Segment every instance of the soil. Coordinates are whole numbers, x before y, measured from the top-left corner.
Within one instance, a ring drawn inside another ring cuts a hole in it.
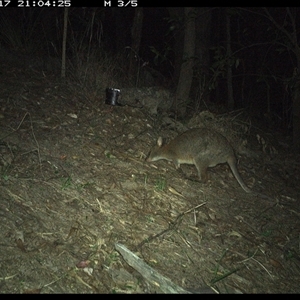
[[[267,196],[245,193],[235,180],[227,165],[219,165],[209,170],[211,180],[206,184],[189,179],[176,170],[172,164],[165,161],[150,164],[145,162],[146,156],[159,134],[169,138],[178,135],[175,129],[162,127],[158,117],[149,116],[145,110],[126,106],[110,106],[105,104],[105,93],[96,95],[69,82],[63,83],[58,74],[43,72],[18,61],[2,60],[0,68],[0,172],[0,293],[161,293],[159,285],[154,285],[127,263],[115,247],[116,243],[124,245],[155,270],[182,288],[194,292],[206,292],[201,288],[209,286],[217,293],[300,293],[300,236],[299,185],[300,173],[299,154],[293,153],[286,139],[277,132],[268,131],[268,136],[276,142],[276,153],[272,155],[257,149],[258,156],[239,156],[238,170],[250,188]],[[182,166],[183,172],[195,175],[197,170],[192,166]]]

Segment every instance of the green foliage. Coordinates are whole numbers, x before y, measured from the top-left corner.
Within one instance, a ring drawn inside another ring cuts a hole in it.
[[[69,188],[73,188],[79,191],[81,191],[94,184],[94,183],[87,182],[87,183],[78,184],[74,183],[71,177],[69,176],[67,177],[62,177],[61,179],[62,185],[61,189],[64,190],[68,189]]]
[[[170,62],[168,63],[172,64],[170,58],[170,53],[174,51],[173,50],[170,46],[166,45],[165,44],[165,49],[164,47],[163,52],[161,52],[153,46],[151,46],[149,47],[151,51],[154,55],[153,63],[157,66],[165,62]]]
[[[10,165],[6,165],[8,166],[3,166],[3,168],[1,170],[1,176],[6,182],[9,178],[9,175],[8,175],[10,167]]]
[[[62,178],[61,179],[62,185],[61,189],[64,190],[71,187],[72,185],[72,181],[71,177],[64,177]]]
[[[184,19],[185,18],[178,15],[174,17],[163,18],[166,20],[169,26],[167,31],[166,32],[165,36],[171,36],[169,35],[174,34],[174,31],[178,30],[183,29]]]
[[[227,250],[225,250],[222,255],[217,266],[215,268],[214,272],[214,276],[212,280],[211,281],[211,285],[212,285],[226,278],[232,274],[237,272],[239,269],[237,268],[229,271],[221,272],[220,271],[221,262],[222,260],[225,256],[227,252]]]
[[[155,189],[159,191],[163,191],[165,189],[167,182],[166,183],[166,178],[162,177],[159,177],[156,181],[155,185]]]

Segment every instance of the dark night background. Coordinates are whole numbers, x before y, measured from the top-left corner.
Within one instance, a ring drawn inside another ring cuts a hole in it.
[[[247,108],[258,119],[287,132],[292,129],[292,100],[297,70],[297,60],[290,41],[284,33],[299,35],[297,15],[300,8],[289,9],[293,17],[289,16],[286,8],[266,8],[278,26],[272,23],[262,8],[208,8],[207,12],[210,16],[210,22],[205,34],[205,51],[210,54],[204,63],[196,54],[196,59],[193,83],[190,90],[190,110],[194,111],[194,106],[204,100],[226,107],[228,102],[227,79],[225,15],[229,12],[230,16],[232,79],[234,109]],[[79,57],[91,49],[112,58],[121,55],[122,59],[115,62],[118,66],[110,67],[118,69],[123,79],[127,71],[132,42],[131,31],[136,8],[99,7],[95,8],[72,7],[69,11],[67,46],[67,61],[73,68],[77,67]],[[49,57],[61,58],[63,19],[64,10],[56,8],[4,8],[0,11],[1,29],[0,41],[2,50],[18,55],[23,54],[38,58]],[[146,62],[151,74],[156,74],[151,83],[157,85],[161,84],[175,92],[178,84],[178,74],[182,60],[183,34],[183,15],[179,13],[177,17],[171,16],[168,8],[160,7],[144,7],[141,37],[137,58],[140,66]],[[199,97],[199,84],[203,71],[202,66],[205,65],[204,73],[209,82],[205,88],[206,92]],[[196,28],[196,46],[202,43],[197,38],[198,22]],[[293,31],[292,20],[296,22],[297,33]],[[129,79],[125,85],[135,85]]]

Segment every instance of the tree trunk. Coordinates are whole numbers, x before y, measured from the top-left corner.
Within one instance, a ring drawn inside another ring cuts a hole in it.
[[[194,69],[196,73],[194,77],[193,83],[191,91],[194,99],[193,108],[192,106],[193,111],[198,111],[202,100],[205,104],[209,101],[210,97],[209,85],[210,67],[210,54],[209,50],[211,45],[211,24],[212,8],[204,7],[197,7],[196,32],[196,37],[195,50],[197,61]]]
[[[63,78],[65,78],[66,66],[66,46],[67,32],[68,14],[68,9],[69,8],[65,7],[64,14],[64,22],[63,33],[62,50],[62,59],[61,76]]]
[[[228,106],[229,110],[233,110],[234,108],[233,88],[232,83],[232,64],[231,59],[232,55],[231,44],[230,22],[230,11],[227,7],[225,14],[226,12],[226,36],[227,64],[227,84],[228,102]]]
[[[173,46],[174,52],[174,70],[172,78],[172,80],[174,84],[173,89],[175,85],[176,87],[179,80],[180,75],[180,71],[182,62],[183,50],[184,30],[182,29],[182,25],[184,17],[184,8],[182,7],[167,7],[170,17],[170,21],[173,21],[174,26],[173,36],[174,42]]]
[[[134,79],[135,77],[136,81],[136,86],[138,86],[139,74],[140,63],[139,58],[139,50],[140,46],[141,36],[143,21],[143,9],[142,7],[138,7],[136,8],[135,9],[135,14],[132,27],[131,34],[132,39],[130,56],[129,59],[129,71],[128,71],[130,78]]]
[[[195,49],[195,24],[196,8],[186,7],[184,9],[185,16],[184,19],[185,20],[184,35],[183,59],[180,71],[179,79],[176,92],[176,95],[172,105],[172,110],[174,110],[180,118],[184,117],[186,113],[186,110],[193,77],[193,72]]]

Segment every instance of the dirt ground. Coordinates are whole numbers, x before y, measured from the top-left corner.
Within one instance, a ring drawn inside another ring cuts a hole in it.
[[[300,155],[291,152],[288,141],[277,132],[268,132],[269,141],[274,141],[277,153],[272,155],[257,148],[252,149],[258,156],[239,156],[239,171],[249,187],[270,197],[266,198],[245,193],[233,177],[227,165],[220,165],[209,170],[211,180],[206,184],[187,179],[168,162],[162,161],[151,164],[145,162],[145,157],[159,135],[169,138],[178,135],[174,129],[161,127],[159,119],[150,116],[142,109],[127,107],[112,107],[104,103],[105,94],[89,99],[80,88],[61,83],[59,77],[14,62],[3,60],[0,67],[0,176],[0,293],[161,293],[160,288],[148,282],[143,275],[130,266],[115,248],[116,242],[124,245],[159,273],[183,288],[193,292],[207,286],[221,293],[300,293],[300,218],[299,203]],[[196,175],[196,169],[192,166],[183,166],[184,172]]]

